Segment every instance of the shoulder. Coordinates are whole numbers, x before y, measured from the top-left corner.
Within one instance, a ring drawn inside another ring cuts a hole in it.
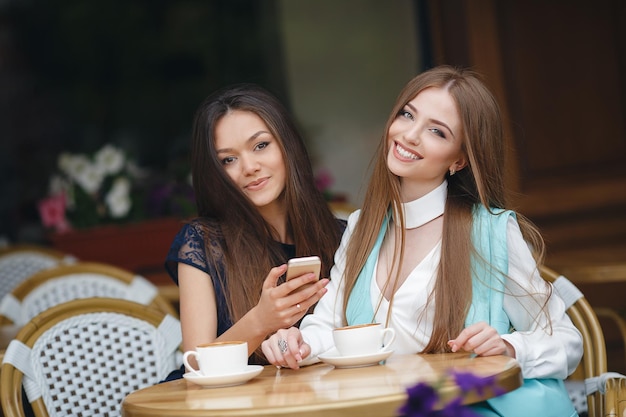
[[[516,216],[515,211],[492,207],[488,208],[480,204],[476,204],[473,209],[473,219],[475,224],[486,224],[494,226],[503,225],[504,228],[509,221],[509,219],[513,219],[516,223]]]
[[[224,238],[219,222],[212,219],[202,218],[196,218],[183,225],[174,239],[166,258],[166,267],[173,278],[177,281],[176,263],[184,263],[195,267],[210,274],[210,270],[214,264],[221,262],[223,258]]]
[[[196,218],[183,225],[175,237],[170,249],[171,254],[177,253],[181,250],[187,251],[190,250],[200,250],[204,251],[206,245],[212,246],[216,245],[220,245],[223,240],[223,233],[219,223],[215,219],[201,218]]]
[[[200,233],[205,235],[208,234],[212,236],[223,236],[221,226],[219,222],[215,219],[211,218],[195,218],[185,225],[190,229],[193,229],[195,232]]]
[[[497,239],[502,243],[506,242],[515,247],[525,242],[515,211],[495,208],[488,209],[481,205],[477,205],[474,209],[473,216],[474,219],[472,229],[472,234],[474,239]]]
[[[518,228],[515,211],[492,207],[487,208],[480,204],[474,206],[473,212],[472,237],[475,244],[482,245],[492,245],[488,242],[495,242],[497,244],[506,246],[507,238],[511,226]]]

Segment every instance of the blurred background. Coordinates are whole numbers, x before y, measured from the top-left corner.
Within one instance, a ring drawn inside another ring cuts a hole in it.
[[[304,1],[204,0],[179,1],[103,0],[47,2],[35,0],[24,2],[4,1],[0,7],[0,79],[2,94],[0,113],[2,189],[2,234],[12,241],[44,239],[36,203],[48,193],[49,181],[61,152],[92,153],[108,143],[124,148],[140,166],[177,176],[187,168],[189,137],[194,112],[202,100],[215,89],[231,83],[250,82],[261,84],[276,94],[292,111],[306,138],[315,169],[329,178],[327,189],[357,205],[368,164],[396,94],[407,80],[424,68],[420,33],[419,3],[411,1]]]
[[[255,82],[271,90],[288,106],[303,131],[314,167],[323,181],[327,198],[359,207],[370,161],[395,97],[404,84],[417,73],[438,64],[469,66],[482,73],[499,100],[505,115],[509,154],[506,179],[512,194],[511,205],[534,221],[543,230],[548,246],[547,264],[573,276],[593,303],[603,303],[623,313],[626,308],[623,268],[626,260],[626,4],[620,0],[388,0],[149,0],[4,0],[0,4],[0,238],[7,242],[49,242],[50,234],[41,224],[37,203],[48,195],[51,177],[61,152],[92,153],[109,143],[121,148],[152,178],[159,178],[169,187],[188,184],[189,133],[195,109],[210,92],[229,83]],[[185,217],[189,211],[167,206],[152,216]]]

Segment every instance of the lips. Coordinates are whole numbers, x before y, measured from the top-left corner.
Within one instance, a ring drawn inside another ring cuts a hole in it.
[[[269,179],[269,177],[264,177],[251,182],[247,184],[244,188],[248,190],[254,191],[259,189],[263,187],[267,182]]]
[[[422,159],[422,156],[407,149],[403,147],[397,142],[395,142],[395,150],[398,155],[402,158],[404,159],[417,160]]]

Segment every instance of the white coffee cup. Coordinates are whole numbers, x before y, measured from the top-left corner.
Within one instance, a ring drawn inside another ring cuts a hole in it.
[[[333,330],[333,337],[336,348],[341,356],[352,356],[372,354],[388,351],[395,339],[395,330],[392,328],[385,328],[379,323],[372,323],[368,324],[364,324],[341,327]]]
[[[195,350],[185,352],[183,356],[183,361],[187,369],[194,374],[198,376],[213,376],[234,374],[245,371],[248,364],[248,351],[247,342],[243,341],[225,341],[223,342],[215,342],[197,346]],[[190,355],[195,358],[200,370],[196,369],[190,365],[189,360]]]

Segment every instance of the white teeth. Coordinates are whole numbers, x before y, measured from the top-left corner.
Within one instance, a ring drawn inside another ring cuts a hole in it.
[[[397,151],[401,156],[412,159],[416,160],[420,159],[415,154],[411,153],[399,145],[396,146]]]

